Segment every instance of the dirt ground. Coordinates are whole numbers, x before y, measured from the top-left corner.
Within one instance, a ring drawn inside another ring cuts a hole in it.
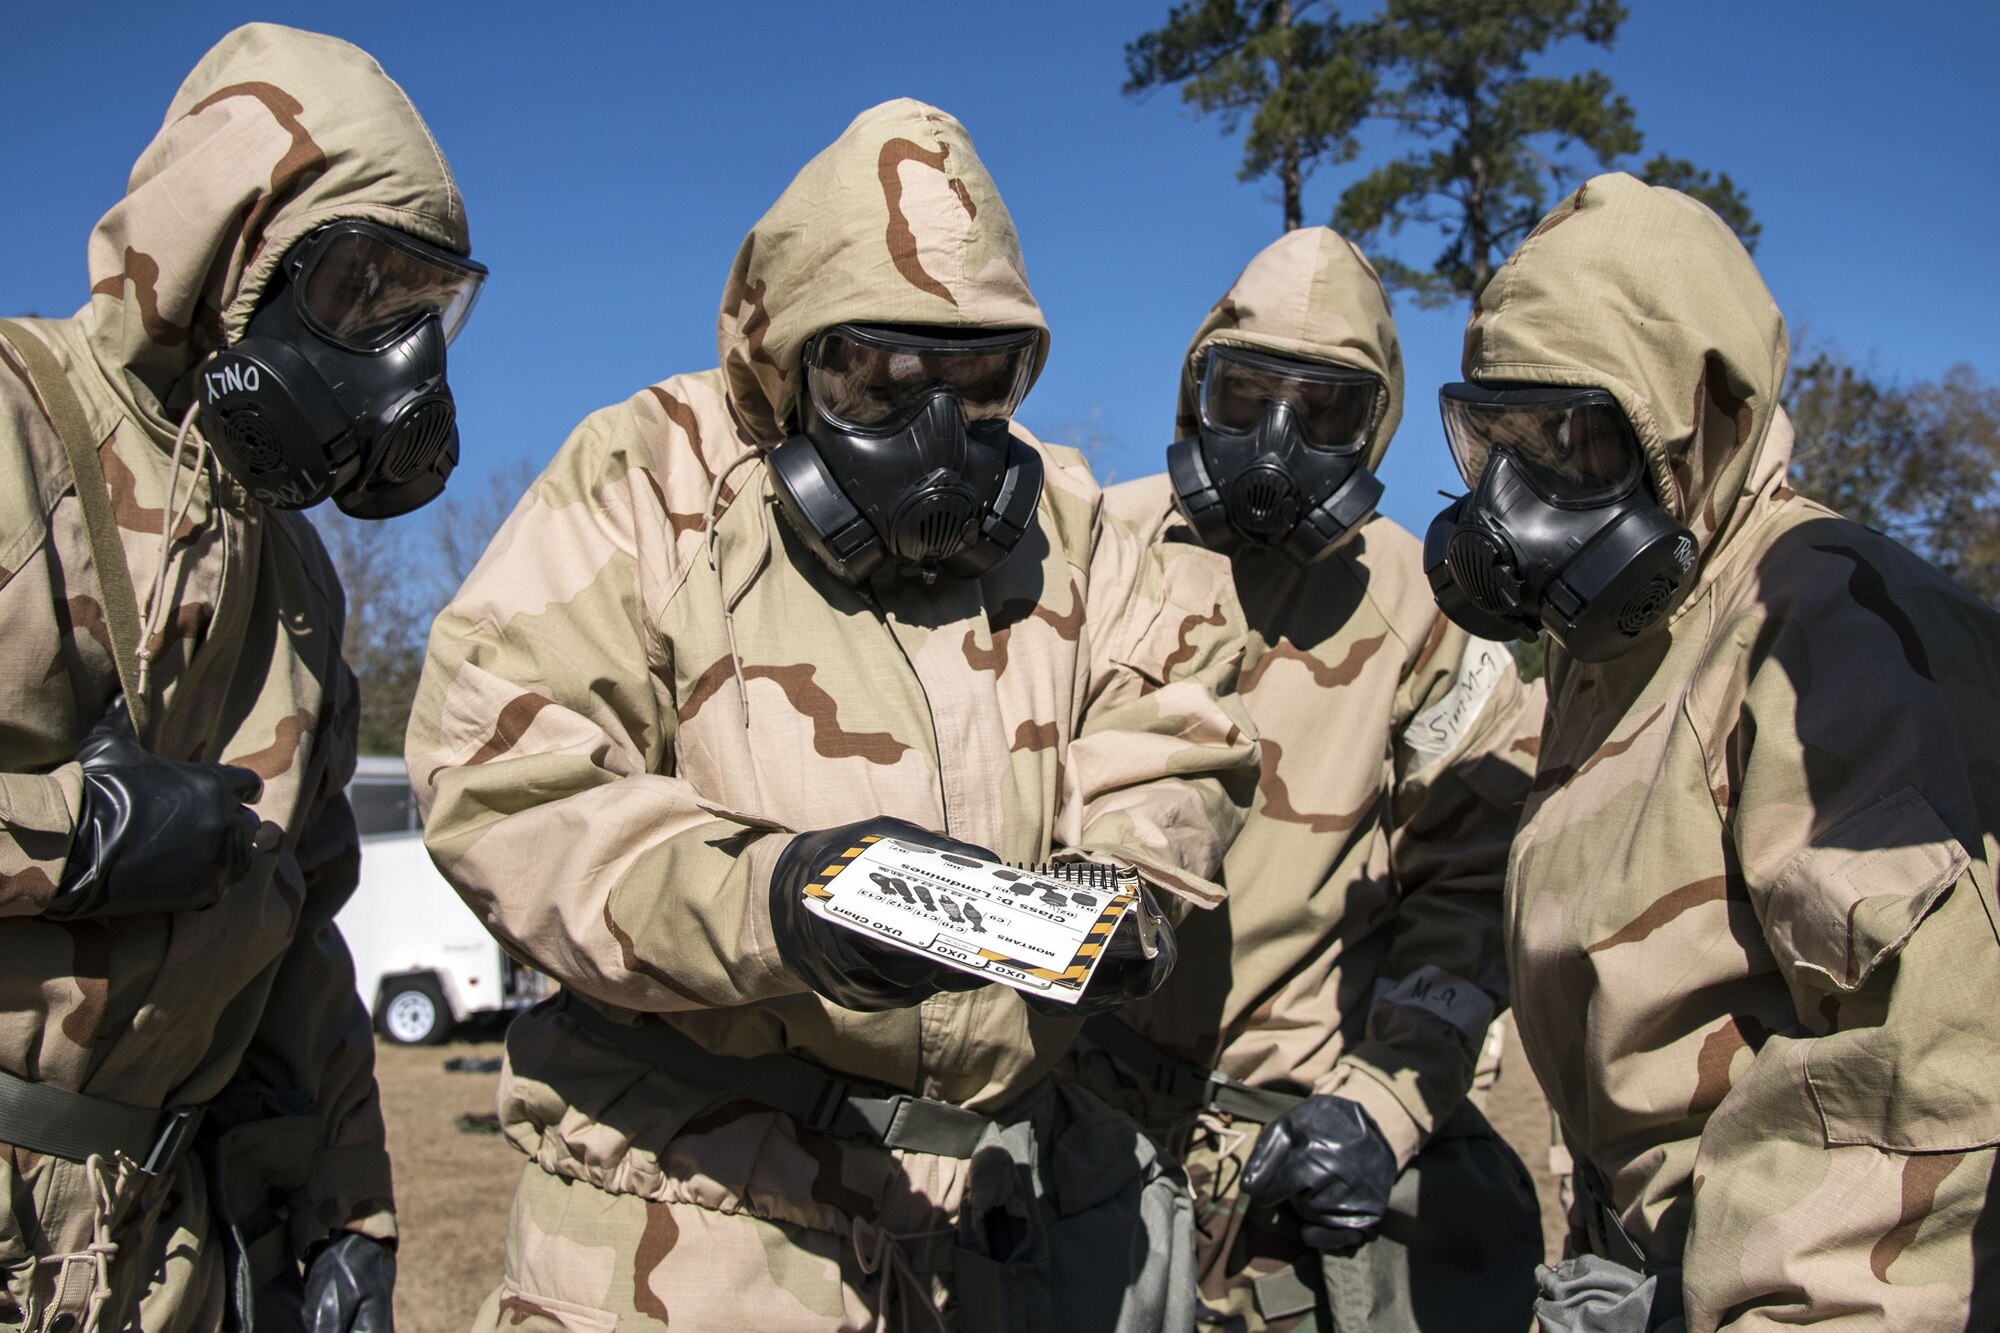
[[[471,1132],[461,1126],[460,1116],[492,1116],[498,1075],[446,1072],[444,1063],[455,1058],[492,1059],[501,1053],[498,1039],[458,1040],[440,1047],[402,1047],[378,1043],[378,1069],[396,1180],[402,1234],[397,1293],[397,1328],[404,1333],[465,1333],[481,1300],[496,1285],[501,1271],[507,1208],[525,1160],[494,1132]],[[1547,1252],[1559,1255],[1562,1229],[1554,1181],[1548,1171],[1548,1111],[1520,1051],[1509,1020],[1508,1046],[1501,1077],[1488,1102],[1488,1116],[1514,1146],[1533,1173],[1542,1204]]]

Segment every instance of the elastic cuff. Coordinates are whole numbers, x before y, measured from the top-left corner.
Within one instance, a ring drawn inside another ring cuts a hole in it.
[[[1316,1089],[1320,1093],[1339,1096],[1360,1105],[1370,1116],[1395,1154],[1398,1171],[1406,1167],[1423,1146],[1428,1136],[1426,1132],[1389,1088],[1378,1080],[1365,1068],[1343,1062],[1337,1065],[1327,1085]]]

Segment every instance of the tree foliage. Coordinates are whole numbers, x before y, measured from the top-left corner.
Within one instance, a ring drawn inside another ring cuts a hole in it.
[[[328,507],[313,511],[312,519],[340,575],[346,596],[343,654],[360,682],[360,748],[363,753],[400,754],[432,620],[456,591],[535,473],[523,462],[488,475],[483,484],[459,480],[437,502],[407,517],[384,521],[356,521]]]
[[[1532,67],[1551,47],[1574,41],[1609,49],[1628,11],[1615,0],[1386,0],[1379,14],[1346,23],[1331,6],[1313,5],[1314,18],[1271,0],[1190,0],[1171,9],[1167,23],[1127,45],[1128,94],[1179,82],[1185,102],[1220,117],[1230,133],[1248,122],[1242,179],[1279,178],[1287,229],[1299,224],[1298,186],[1319,165],[1351,161],[1361,151],[1360,129],[1373,121],[1419,143],[1347,185],[1332,215],[1334,225],[1373,251],[1411,225],[1442,232],[1445,245],[1424,268],[1381,254],[1376,264],[1386,282],[1433,306],[1474,299],[1503,260],[1561,194],[1587,174],[1636,160],[1644,144],[1631,106],[1600,70],[1559,77],[1537,74]],[[1754,248],[1759,228],[1732,178],[1660,153],[1637,168],[1648,180],[1683,190],[1710,205]]]
[[[1172,7],[1166,24],[1126,45],[1127,95],[1140,95],[1169,84],[1180,84],[1183,102],[1204,113],[1220,115],[1228,133],[1248,125],[1239,180],[1277,179],[1285,230],[1303,225],[1303,184],[1319,164],[1351,160],[1356,151],[1354,107],[1364,99],[1371,79],[1356,59],[1343,48],[1337,16],[1311,17],[1325,7],[1315,0],[1188,0]]]
[[[1797,356],[1787,382],[1786,403],[1797,435],[1790,481],[1801,492],[1910,546],[1990,603],[2000,606],[2000,389],[1966,365],[1955,366],[1941,378],[1900,385],[1880,379],[1832,345],[1817,345]]]

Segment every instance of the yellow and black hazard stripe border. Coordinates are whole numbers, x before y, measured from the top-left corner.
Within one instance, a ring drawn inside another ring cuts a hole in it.
[[[832,897],[828,884],[851,864],[870,845],[881,840],[880,835],[865,835],[835,858],[819,872],[816,881],[807,883],[803,892],[806,897],[825,900]]]
[[[1031,965],[1005,955],[982,949],[981,957],[989,961],[997,962],[1045,981],[1057,984],[1081,985],[1088,976],[1090,968],[1115,930],[1123,911],[1137,904],[1137,896],[1131,893],[1121,893],[1109,900],[1077,951],[1070,965],[1063,969],[1052,969]]]

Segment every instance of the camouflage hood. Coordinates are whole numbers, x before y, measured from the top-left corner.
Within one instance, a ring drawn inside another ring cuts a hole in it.
[[[1014,223],[963,126],[945,111],[901,98],[865,111],[829,146],[808,163],[745,238],[732,265],[718,320],[718,348],[734,416],[754,441],[776,445],[788,432],[804,344],[814,333],[842,321],[1043,330],[1046,357],[1046,322],[1029,289]]]
[[[183,409],[187,373],[211,352],[239,338],[285,251],[311,229],[338,219],[372,219],[465,255],[470,249],[463,203],[445,158],[406,95],[369,55],[345,41],[270,24],[250,24],[228,34],[202,58],[178,90],[159,132],[134,166],[125,197],[98,222],[89,242],[90,305],[82,312],[94,355],[127,408],[159,437],[168,439]]]
[[[1400,346],[1386,295],[1376,272],[1357,247],[1329,227],[1310,227],[1291,231],[1255,256],[1197,330],[1183,364],[1176,418],[1177,438],[1191,438],[1198,428],[1197,407],[1204,352],[1211,343],[1223,343],[1365,371],[1382,379],[1388,390],[1373,427],[1365,467],[1378,468],[1403,412],[1404,383]]]
[[[1784,470],[1791,432],[1772,428],[1783,417],[1777,401],[1789,357],[1783,318],[1745,249],[1713,211],[1685,195],[1617,173],[1592,178],[1545,218],[1495,275],[1467,329],[1463,366],[1468,380],[1593,386],[1609,391],[1620,402],[1638,435],[1654,490],[1665,508],[1692,529],[1701,547],[1703,565],[1749,511],[1748,499]]]

